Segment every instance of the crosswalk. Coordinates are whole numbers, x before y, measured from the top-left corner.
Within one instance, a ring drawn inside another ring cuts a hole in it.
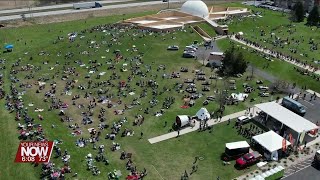
[[[312,165],[313,157],[311,157],[309,158],[304,161],[292,166],[285,170],[285,171],[284,175],[282,179],[284,179],[289,176]]]

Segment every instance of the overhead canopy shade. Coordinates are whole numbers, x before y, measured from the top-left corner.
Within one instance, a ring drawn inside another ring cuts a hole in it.
[[[304,118],[287,109],[279,104],[274,102],[267,102],[269,103],[264,103],[255,105],[255,107],[259,108],[259,109],[283,124],[295,131],[299,133],[306,132],[316,129],[318,129],[318,126]]]
[[[268,131],[268,132],[258,135],[252,137],[255,141],[263,147],[270,152],[273,152],[282,149],[283,139],[285,139],[273,131]],[[288,146],[291,144],[290,142],[286,140],[286,146]]]
[[[226,148],[231,149],[229,150],[233,149],[244,148],[248,148],[251,146],[245,141],[237,141],[239,142],[226,143]]]

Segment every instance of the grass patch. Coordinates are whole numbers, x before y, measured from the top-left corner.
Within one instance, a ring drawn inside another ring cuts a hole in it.
[[[217,35],[213,27],[207,23],[205,22],[198,24],[198,26],[203,30],[211,37],[215,37]]]
[[[10,86],[10,66],[21,57],[20,66],[31,64],[35,67],[42,67],[37,70],[21,71],[15,75],[21,81],[15,84],[19,91],[26,90],[23,100],[26,107],[30,102],[35,105],[28,110],[29,115],[36,119],[34,123],[41,123],[49,140],[59,139],[63,141],[61,149],[67,149],[71,156],[70,165],[73,171],[78,173],[79,180],[92,178],[91,172],[86,170],[85,157],[88,153],[97,154],[92,145],[82,148],[75,147],[75,141],[82,136],[73,137],[67,125],[76,123],[81,124],[82,119],[81,112],[86,110],[72,106],[72,96],[63,95],[66,82],[61,79],[62,75],[68,75],[70,79],[79,80],[72,91],[72,95],[79,94],[81,98],[76,102],[89,105],[89,100],[84,97],[85,92],[76,88],[80,85],[87,87],[89,79],[96,83],[108,80],[113,73],[120,75],[119,79],[110,80],[116,87],[120,80],[126,80],[132,71],[120,72],[123,63],[127,63],[129,70],[132,57],[142,56],[141,72],[148,74],[146,77],[137,76],[130,84],[138,97],[145,87],[139,87],[135,84],[141,80],[146,82],[150,79],[156,79],[159,85],[158,91],[163,93],[155,98],[160,102],[155,107],[151,108],[149,115],[142,112],[149,106],[153,91],[147,87],[147,97],[139,99],[142,105],[127,111],[122,115],[114,115],[113,110],[122,109],[125,103],[130,104],[135,96],[117,96],[118,89],[110,86],[89,88],[95,97],[99,88],[109,89],[109,93],[115,96],[110,100],[114,103],[120,99],[124,102],[115,108],[108,109],[100,104],[94,109],[93,124],[84,126],[80,124],[84,139],[89,137],[87,129],[92,127],[97,128],[99,123],[97,116],[101,107],[107,109],[107,125],[111,124],[126,116],[129,121],[122,127],[134,130],[136,135],[132,137],[117,137],[115,141],[120,143],[122,150],[133,153],[133,160],[138,169],[146,168],[148,172],[147,179],[178,179],[185,170],[190,171],[195,157],[200,156],[205,159],[198,162],[199,170],[190,177],[194,179],[212,179],[219,175],[222,179],[231,179],[244,173],[231,166],[223,166],[220,157],[225,147],[225,143],[235,141],[244,140],[231,125],[224,123],[214,126],[212,133],[206,132],[195,132],[173,139],[152,145],[146,139],[169,132],[170,127],[163,127],[165,120],[170,125],[174,123],[176,115],[184,114],[193,115],[201,108],[206,96],[214,95],[213,90],[223,90],[224,80],[218,80],[210,85],[212,90],[196,101],[195,107],[187,109],[180,109],[183,104],[182,97],[188,93],[175,91],[174,87],[175,83],[183,83],[184,78],[194,78],[195,74],[190,71],[202,68],[207,77],[214,72],[192,59],[182,59],[182,50],[170,52],[166,50],[167,46],[173,44],[183,47],[190,44],[195,40],[201,42],[201,38],[195,33],[191,33],[191,29],[164,34],[156,34],[146,33],[142,35],[140,31],[135,29],[120,33],[118,29],[110,30],[103,32],[91,31],[90,27],[109,23],[113,23],[130,17],[146,15],[153,12],[146,12],[137,14],[96,18],[90,18],[85,20],[23,27],[11,29],[1,29],[0,43],[12,43],[16,46],[13,52],[1,54],[1,58],[6,59],[8,65],[6,69],[2,70],[5,78],[4,88],[8,91]],[[4,121],[1,125],[0,135],[5,142],[0,151],[5,157],[0,160],[1,174],[2,179],[35,179],[39,177],[40,168],[33,168],[28,164],[12,164],[18,143],[16,125],[14,113],[10,114],[3,109],[0,113],[0,118]],[[101,133],[100,141],[96,145],[104,144],[106,148],[106,155],[110,162],[110,166],[106,166],[102,163],[95,163],[102,172],[97,178],[106,179],[109,171],[119,168],[124,176],[129,173],[125,169],[125,162],[120,160],[120,151],[114,152],[109,151],[112,141],[104,139],[105,135],[110,132],[110,127]],[[54,81],[57,85],[56,97],[71,106],[64,112],[75,120],[69,123],[62,123],[58,114],[58,110],[47,111],[51,103],[44,103],[44,93],[50,90],[49,84]],[[249,97],[258,99],[254,102],[247,101],[236,106],[226,106],[225,115],[246,109],[255,103],[268,101],[272,98],[258,98],[258,92],[254,91]],[[164,99],[171,96],[175,98],[175,102],[162,117],[155,117],[154,113],[160,110]],[[161,79],[164,73],[169,74],[179,71],[181,66],[189,69],[189,73],[181,73],[181,79]],[[229,92],[243,92],[242,84],[246,82],[256,86],[255,81],[261,77],[256,77],[249,82],[245,80],[246,74],[241,78],[236,78],[238,89]],[[96,66],[98,72],[104,71],[107,73],[100,79],[96,79],[97,73],[93,73],[89,78],[85,78],[93,68],[91,62],[95,60],[103,66]],[[45,89],[36,95],[37,86],[33,85],[39,78],[49,78]],[[146,121],[141,127],[131,126],[137,114],[144,114]],[[70,43],[66,34],[77,31],[79,35],[74,43]],[[119,49],[124,58],[115,64],[113,51]],[[36,107],[44,109],[43,115],[44,121],[37,120],[38,113],[33,112]],[[216,110],[219,105],[214,101],[205,107],[211,112]],[[79,76],[72,75],[64,72],[68,68],[75,68]],[[116,70],[108,70],[108,62],[110,58],[114,63]],[[22,83],[33,84],[32,88],[25,89],[18,86]],[[61,160],[52,158],[57,168],[62,166]],[[64,56],[70,52],[74,54],[72,58],[66,60]],[[94,45],[91,41],[96,41],[100,48],[88,48]],[[82,61],[88,68],[79,66],[75,61]],[[166,65],[166,70],[155,70],[161,65]],[[134,44],[138,48],[138,52],[130,51]],[[196,81],[197,88],[202,89],[201,81]],[[48,55],[41,56],[37,54],[44,50]],[[139,141],[139,133],[144,132],[144,137]],[[151,73],[147,73],[148,67],[144,65],[151,65]],[[31,74],[35,77],[30,79],[24,77]],[[90,55],[82,55],[83,51],[88,51]],[[5,102],[3,98],[0,103],[4,107]],[[117,37],[118,44],[111,38]],[[20,67],[14,67],[15,70],[21,70]],[[255,165],[248,169],[255,170]],[[59,36],[65,40],[57,40]],[[56,128],[52,128],[52,124],[56,125]],[[123,90],[124,94],[130,92]],[[108,43],[113,43],[109,48]],[[163,89],[171,90],[163,92]],[[68,173],[67,178],[71,178]],[[79,39],[83,35],[83,39]]]
[[[231,41],[227,39],[222,39],[224,40],[218,40],[217,43],[219,47],[223,50],[225,50],[231,46],[231,45],[235,45],[239,50],[243,52],[244,55],[246,60],[257,68],[269,73],[281,80],[284,80],[291,83],[295,83],[301,87],[305,86],[309,89],[311,89],[317,92],[320,92],[320,89],[319,82],[309,76],[305,76],[301,75],[294,69],[295,65],[276,59],[273,60],[275,61],[270,62],[256,53],[252,53],[251,49],[247,47],[238,43],[232,42]],[[264,68],[264,66],[269,63],[269,68]],[[242,48],[246,47],[246,49]]]

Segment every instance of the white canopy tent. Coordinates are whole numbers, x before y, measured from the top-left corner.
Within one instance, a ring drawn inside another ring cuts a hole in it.
[[[196,115],[199,120],[203,120],[208,119],[209,121],[210,117],[210,114],[206,108],[201,108],[196,114]]]
[[[258,135],[252,137],[253,140],[259,144],[270,153],[271,156],[270,159],[278,160],[278,156],[277,151],[283,148],[283,139],[285,139],[273,131],[269,131],[262,134]],[[290,142],[286,140],[286,146],[288,146],[291,144]]]
[[[264,103],[255,105],[255,107],[259,108],[259,109],[283,124],[300,134],[304,132],[307,132],[316,129],[318,129],[318,126],[302,117],[289,110],[277,103],[273,102],[266,102],[268,103]]]
[[[226,143],[226,148],[231,149],[235,149],[248,147],[249,149],[250,145],[245,141],[237,141],[239,142]]]

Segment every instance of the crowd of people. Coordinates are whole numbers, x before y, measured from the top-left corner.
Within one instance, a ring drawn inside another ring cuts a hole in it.
[[[312,77],[318,81],[320,80],[319,69],[320,59],[317,59],[315,53],[318,49],[319,42],[315,39],[310,37],[305,37],[305,35],[300,35],[295,24],[289,23],[291,24],[284,24],[272,27],[268,25],[262,26],[258,26],[255,28],[251,28],[250,31],[243,35],[239,35],[237,31],[233,33],[237,39],[241,41],[245,44],[259,49],[264,52],[263,56],[268,60],[272,60],[272,58],[277,58],[291,63],[296,65],[295,70],[296,68],[297,72],[303,75],[308,75]],[[218,22],[225,24],[232,25],[239,23],[247,23],[250,21],[259,21],[259,18],[263,18],[264,14],[262,11],[254,11],[251,15],[247,16],[236,16],[227,18]],[[314,27],[310,27],[311,31],[316,31]],[[307,47],[309,48],[300,48],[303,46]],[[257,52],[256,50],[252,50],[252,52]],[[268,62],[265,67],[268,67]]]
[[[67,126],[71,134],[75,139],[75,148],[83,148],[91,145],[94,153],[90,153],[85,157],[87,169],[95,176],[105,172],[99,167],[112,165],[106,155],[104,140],[111,139],[110,152],[125,149],[118,141],[120,137],[135,136],[134,126],[143,126],[146,116],[160,116],[170,109],[177,99],[171,93],[175,91],[176,85],[172,86],[168,83],[158,83],[165,81],[173,81],[175,85],[179,80],[180,72],[168,72],[166,65],[158,62],[145,63],[143,59],[145,53],[141,50],[146,48],[130,45],[125,51],[117,49],[113,51],[109,50],[124,45],[123,39],[129,37],[133,42],[148,36],[164,40],[176,38],[174,32],[153,32],[132,27],[113,24],[105,24],[92,27],[79,32],[74,32],[67,34],[68,39],[62,34],[52,41],[53,46],[57,47],[61,44],[67,43],[68,48],[59,50],[56,54],[48,49],[41,50],[38,54],[25,53],[24,55],[29,57],[26,63],[25,58],[20,58],[13,62],[10,68],[10,92],[6,92],[0,85],[0,98],[5,98],[7,110],[16,114],[19,132],[19,140],[44,141],[49,140],[41,123],[50,121],[46,113],[56,114],[60,119],[61,123]],[[61,160],[63,167],[58,166],[52,161],[42,165],[41,179],[64,179],[66,173],[73,172],[73,176],[81,176],[81,174],[71,171],[70,161],[72,153],[63,148],[63,140],[57,140],[54,146],[54,157]],[[128,178],[143,179],[147,174],[147,169],[138,170],[129,153],[122,151],[120,159],[127,159],[125,167],[128,171]],[[141,112],[136,115],[131,127],[129,121],[125,115],[133,108],[137,109]],[[45,105],[40,105],[38,101],[34,103],[24,98],[24,94],[35,94]],[[102,57],[103,62],[96,57],[102,47],[106,48],[110,58]],[[112,171],[107,174],[111,179],[116,177],[118,173]],[[52,131],[61,125],[52,122]],[[35,61],[38,57],[46,59],[39,63]],[[5,82],[1,73],[0,84]],[[185,91],[181,89],[181,96],[185,96]],[[147,107],[140,102],[148,102]],[[128,64],[119,67],[119,63]],[[140,140],[143,136],[143,132],[140,132]],[[185,33],[189,31],[178,29]],[[75,46],[78,50],[71,50]],[[63,59],[60,61],[51,59]],[[187,72],[184,67],[183,73]]]

